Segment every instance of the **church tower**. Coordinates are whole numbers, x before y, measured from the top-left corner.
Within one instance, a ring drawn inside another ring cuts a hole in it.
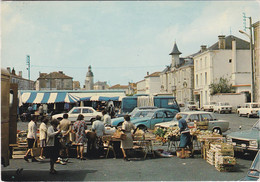
[[[88,69],[88,71],[86,75],[85,84],[85,90],[93,90],[94,86],[93,76],[94,78],[93,73],[91,70],[91,66],[89,66]]]
[[[176,42],[175,41],[173,49],[171,53],[168,55],[172,55],[172,63],[171,67],[173,68],[174,67],[178,67],[180,63],[179,55],[182,54],[178,49]]]

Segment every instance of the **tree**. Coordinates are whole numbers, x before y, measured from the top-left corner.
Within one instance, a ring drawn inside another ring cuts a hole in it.
[[[228,79],[223,77],[220,77],[218,81],[219,82],[214,83],[214,82],[209,85],[210,90],[210,94],[213,95],[217,94],[218,93],[234,93],[234,88],[233,90],[232,84],[230,84]]]

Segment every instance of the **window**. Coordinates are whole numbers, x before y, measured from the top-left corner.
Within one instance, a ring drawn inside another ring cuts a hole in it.
[[[205,69],[207,66],[207,55],[205,58]]]
[[[202,114],[200,115],[201,121],[210,120],[208,121],[212,121],[215,119],[209,114]]]
[[[156,114],[155,112],[155,118],[161,118],[165,117],[165,113],[161,112],[157,112]]]
[[[196,74],[196,86],[198,86],[198,74]]]
[[[232,63],[232,59],[229,59],[229,63]]]
[[[189,121],[189,122],[193,122],[196,121],[194,120],[199,121],[199,116],[196,114],[192,114],[191,116],[190,114]]]
[[[205,72],[205,85],[207,85],[207,72]]]
[[[174,117],[173,113],[169,111],[165,111],[166,118],[173,118]]]
[[[202,72],[200,75],[200,85],[202,85]]]
[[[83,109],[83,113],[93,113],[93,111],[89,109]]]
[[[75,114],[79,114],[80,113],[80,109],[77,108],[73,110],[72,113]]]

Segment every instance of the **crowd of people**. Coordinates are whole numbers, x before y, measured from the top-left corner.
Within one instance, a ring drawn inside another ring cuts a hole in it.
[[[25,161],[29,162],[29,158],[33,162],[37,162],[46,158],[50,159],[50,174],[56,174],[57,172],[54,167],[55,163],[66,165],[68,161],[69,156],[69,150],[72,144],[70,134],[74,134],[76,138],[72,140],[76,146],[76,158],[80,160],[86,160],[83,150],[86,143],[87,145],[87,157],[94,158],[104,157],[104,151],[102,138],[105,134],[105,126],[111,126],[111,117],[104,109],[102,112],[102,116],[97,116],[90,129],[89,130],[82,114],[78,115],[77,119],[73,124],[68,118],[68,113],[63,114],[63,118],[57,119],[51,119],[41,113],[38,115],[32,115],[31,120],[28,124],[28,133],[27,135],[28,149],[24,157]],[[125,139],[121,141],[120,149],[121,148],[124,160],[128,161],[128,151],[133,148],[133,139],[132,135],[136,132],[137,128],[130,120],[130,115],[125,115],[121,130],[125,135]],[[192,145],[191,138],[186,121],[182,119],[180,114],[177,114],[176,118],[178,119],[181,134],[179,147],[182,149],[182,158],[184,158],[184,149],[188,146],[192,152]],[[41,121],[39,128],[39,139],[40,155],[37,161],[33,149],[38,145],[37,126],[37,121]]]

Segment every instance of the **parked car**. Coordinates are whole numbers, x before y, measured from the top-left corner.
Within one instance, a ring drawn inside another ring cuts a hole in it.
[[[186,104],[186,108],[188,108],[190,110],[198,110],[198,107],[195,102],[191,101],[188,101]]]
[[[210,102],[204,105],[203,106],[201,109],[201,110],[211,112],[213,112],[214,105],[216,105],[216,102]]]
[[[239,180],[242,181],[259,181],[260,169],[260,160],[259,162],[260,154],[260,150],[258,150],[258,152],[253,161],[250,168],[249,169],[245,178]]]
[[[200,111],[188,111],[186,112],[180,112],[181,115],[183,119],[185,119],[189,127],[194,127],[194,121],[203,121],[208,120],[209,122],[208,130],[215,131],[213,132],[219,133],[226,132],[229,128],[229,122],[224,120],[218,120],[214,114],[210,112]],[[156,124],[155,127],[166,128],[177,126],[178,126],[178,121],[175,116],[172,121],[163,123]]]
[[[227,102],[217,102],[216,105],[213,106],[213,110],[214,112],[218,112],[219,114],[224,113],[231,113],[232,111],[232,106]]]
[[[102,113],[101,112],[97,112],[96,110],[91,107],[74,107],[67,113],[68,115],[68,119],[73,122],[77,120],[78,115],[81,114],[84,116],[84,120],[91,123],[92,125],[92,122],[96,119],[94,118],[98,115],[102,116]],[[53,119],[57,119],[61,117],[62,118],[64,113],[60,113],[62,114],[56,114],[52,116]]]
[[[139,107],[133,108],[135,109],[128,114],[128,115],[133,116],[131,115],[135,115],[138,111],[143,110],[147,110],[158,109],[158,107],[154,106],[141,106],[143,107]],[[125,114],[118,114],[117,117],[122,117],[128,113],[123,113]]]
[[[260,109],[260,104],[258,103],[246,103],[245,106],[237,109],[237,112],[239,116],[243,116],[243,115],[248,117],[249,118],[253,116],[258,116],[258,112]]]
[[[131,121],[136,118],[143,117],[145,117],[148,113],[153,112],[151,113],[155,112],[152,110],[159,109],[155,107],[138,107],[136,108],[130,113],[129,113],[131,120]],[[121,126],[124,121],[124,117],[118,117],[113,119],[112,118],[111,125],[114,126]]]
[[[247,152],[254,151],[258,151],[260,148],[260,134],[259,136],[260,130],[260,118],[253,126],[250,130],[246,130],[242,131],[234,132],[231,133],[226,136],[227,140],[228,143],[232,143],[233,146],[235,151]]]
[[[131,122],[137,127],[143,130],[152,129],[153,129],[155,124],[169,121],[173,119],[177,112],[176,110],[172,109],[168,109],[158,108],[160,109],[155,109],[147,111],[146,115],[145,115],[142,117],[131,117]],[[122,125],[122,121],[123,122],[121,118],[114,118],[116,119],[112,119],[111,122],[112,127],[116,127]],[[143,112],[145,111],[140,111],[140,115]]]

